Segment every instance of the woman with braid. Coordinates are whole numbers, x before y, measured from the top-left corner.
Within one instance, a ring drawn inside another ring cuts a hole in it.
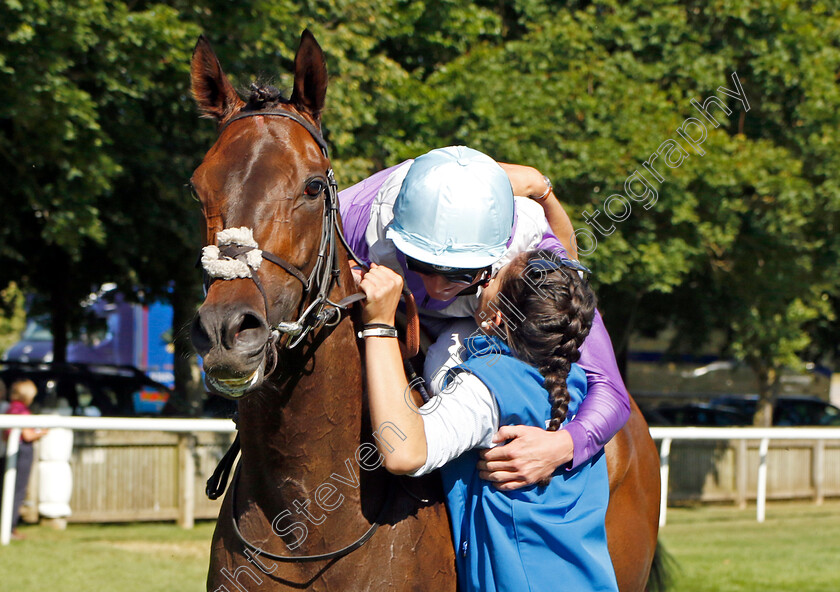
[[[493,436],[501,426],[522,424],[556,431],[574,416],[587,392],[586,374],[577,364],[581,346],[592,325],[597,300],[583,275],[589,271],[575,261],[557,258],[551,251],[540,250],[519,254],[483,288],[476,320],[482,329],[464,341],[463,362],[449,370],[449,388],[417,410],[405,400],[409,391],[396,339],[373,335],[365,337],[368,391],[372,423],[379,431],[387,425],[405,439],[377,442],[386,468],[393,473],[419,475],[441,468],[455,545],[460,591],[465,592],[618,591],[607,545],[604,521],[609,495],[607,468],[603,450],[576,467],[559,467],[551,478],[527,487],[501,489],[482,479],[477,464],[479,450],[494,446]],[[392,325],[403,279],[384,266],[373,266],[360,283],[367,296],[363,318],[366,325]]]

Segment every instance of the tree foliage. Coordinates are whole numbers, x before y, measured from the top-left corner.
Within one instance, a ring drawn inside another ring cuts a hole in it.
[[[720,331],[726,336],[724,352],[746,361],[756,372],[760,392],[769,403],[782,366],[797,365],[811,340],[810,327],[831,317],[830,294],[837,294],[837,167],[837,74],[840,63],[837,13],[821,3],[735,2],[599,2],[561,10],[542,2],[521,2],[513,6],[522,35],[499,44],[482,43],[425,79],[423,92],[407,91],[403,126],[385,147],[403,157],[437,144],[468,143],[501,159],[532,164],[551,175],[564,200],[582,219],[598,210],[609,233],[592,232],[599,240],[590,260],[596,269],[607,322],[622,351],[633,329],[654,332],[672,324],[678,328],[674,349],[691,351]],[[642,164],[670,137],[685,147],[685,161],[664,173],[651,208],[630,199],[613,224],[604,214],[611,195],[626,194],[625,181],[636,170],[646,174]],[[675,133],[688,117],[700,117],[689,101],[720,96],[732,112],[729,117],[716,110],[722,126],[709,129],[700,155]],[[750,102],[750,109],[715,90],[721,86],[733,89],[731,72],[737,72]]]
[[[13,282],[0,291],[0,355],[3,353],[18,341],[25,325],[24,295],[16,284]]]
[[[554,2],[546,0],[473,1],[327,0],[305,3],[277,0],[169,2],[2,0],[0,7],[0,83],[7,93],[0,105],[0,172],[10,180],[0,198],[0,286],[16,279],[25,290],[41,294],[62,326],[72,325],[76,302],[96,283],[116,280],[125,291],[177,295],[179,323],[186,323],[196,299],[197,208],[181,188],[213,138],[212,124],[198,121],[188,93],[188,60],[199,31],[210,37],[229,76],[244,90],[255,76],[286,89],[300,29],[310,27],[325,50],[331,78],[324,124],[339,182],[346,186],[374,171],[443,144],[469,144],[501,160],[531,164],[549,175],[579,228],[589,228],[598,242],[587,261],[595,268],[605,318],[620,352],[625,352],[631,334],[677,327],[674,351],[690,351],[722,333],[725,352],[751,364],[769,401],[779,369],[836,349],[840,190],[839,110],[840,18],[832,3],[764,0]],[[708,126],[701,154],[677,134],[688,117],[702,118],[690,102],[717,95],[732,113],[715,112],[722,125]],[[669,138],[683,145],[686,154],[678,167],[662,167],[658,181],[643,166]],[[628,199],[624,181],[638,170],[657,192],[656,201]],[[716,89],[732,89],[736,71],[751,108]],[[587,221],[599,210],[598,222],[611,232],[601,232]]]

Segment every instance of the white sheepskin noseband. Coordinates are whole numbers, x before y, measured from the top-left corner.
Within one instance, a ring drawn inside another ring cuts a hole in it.
[[[253,236],[253,232],[251,228],[245,226],[238,228],[228,228],[217,233],[216,238],[217,245],[210,245],[203,247],[201,260],[202,266],[207,273],[211,277],[227,280],[238,278],[247,278],[252,276],[252,270],[258,270],[262,261],[262,252]],[[223,247],[227,245],[236,245],[253,248],[238,258],[232,258],[222,254],[219,247]]]

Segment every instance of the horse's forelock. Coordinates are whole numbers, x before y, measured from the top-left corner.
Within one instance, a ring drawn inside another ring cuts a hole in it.
[[[281,105],[285,105],[290,103],[289,99],[277,88],[269,84],[256,81],[251,83],[249,90],[250,92],[247,104],[243,110],[253,111],[271,109]]]

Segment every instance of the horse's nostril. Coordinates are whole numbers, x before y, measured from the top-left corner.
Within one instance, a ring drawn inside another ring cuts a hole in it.
[[[231,349],[251,348],[263,345],[267,337],[268,328],[266,322],[259,316],[254,313],[246,312],[232,319],[232,322],[228,325],[225,337],[225,345]]]
[[[200,311],[193,322],[191,329],[191,338],[197,352],[205,359],[211,351],[216,351],[218,356],[224,350],[237,355],[253,355],[263,348],[268,339],[268,325],[262,316],[249,309],[241,309],[233,310],[227,309],[210,308]]]
[[[265,325],[262,320],[258,318],[252,314],[245,314],[243,318],[240,326],[239,331],[242,332],[246,331],[250,329],[262,329]]]
[[[200,356],[205,356],[212,346],[211,338],[202,321],[201,317],[197,315],[193,321],[190,333],[192,343],[197,352]]]

